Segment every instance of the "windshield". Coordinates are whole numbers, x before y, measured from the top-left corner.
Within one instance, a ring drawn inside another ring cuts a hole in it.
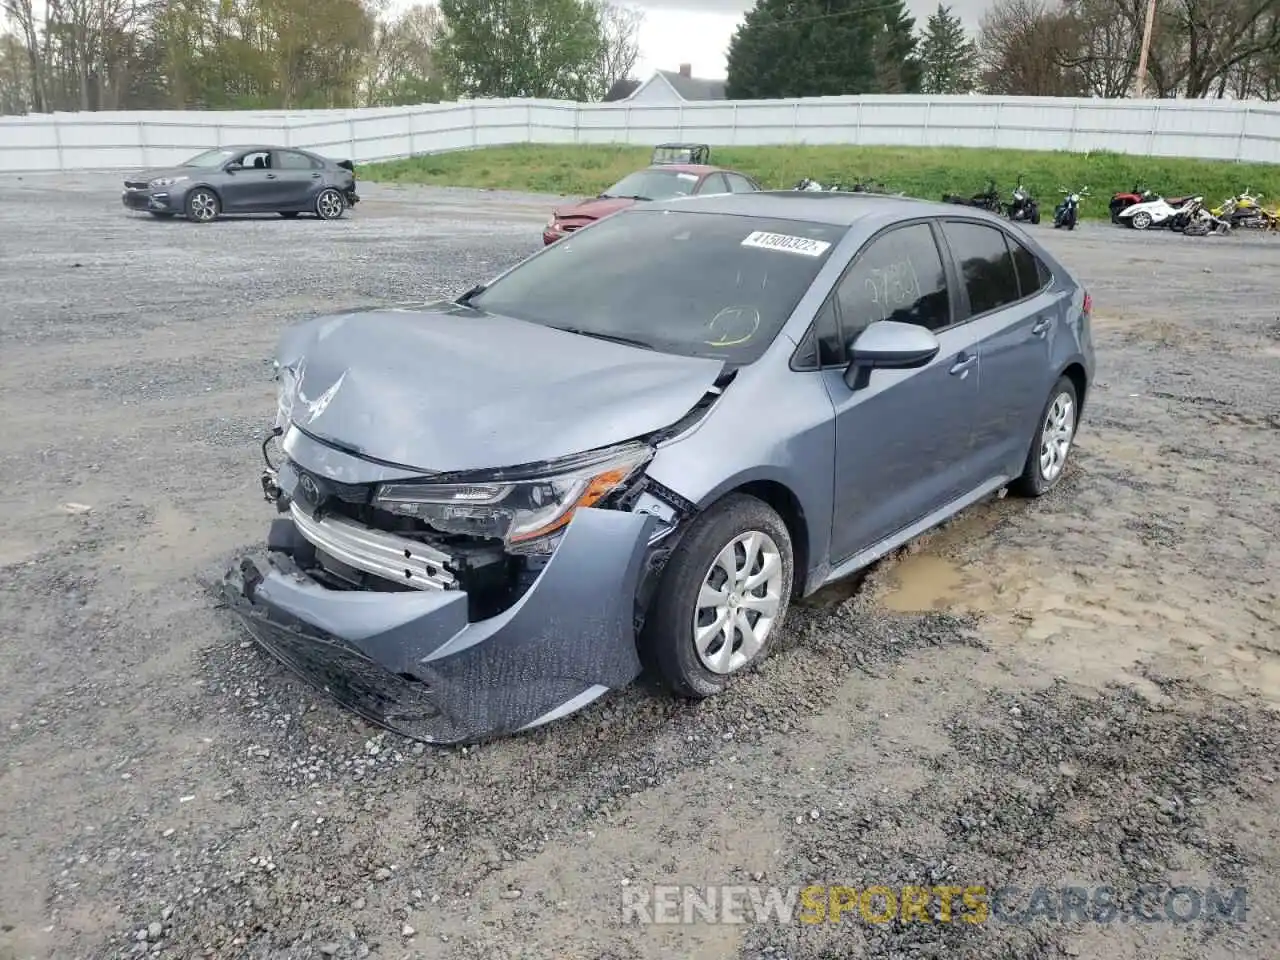
[[[691,195],[698,182],[698,176],[692,173],[655,170],[642,170],[627,176],[602,193],[602,197],[624,197],[645,200],[662,200]]]
[[[740,365],[755,361],[769,346],[824,263],[845,229],[829,225],[711,213],[635,208],[603,219],[561,240],[522,263],[467,302],[476,309],[608,339],[630,341],[667,353],[714,358]]]
[[[214,149],[199,154],[185,161],[181,166],[210,168],[220,166],[228,161],[235,155],[234,151],[226,149]]]

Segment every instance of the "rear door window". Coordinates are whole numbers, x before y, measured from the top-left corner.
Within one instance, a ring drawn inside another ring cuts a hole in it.
[[[1006,239],[1012,253],[1021,294],[1023,298],[1034,295],[1046,285],[1045,277],[1047,270],[1036,256],[1018,241],[1006,235]]]
[[[995,227],[972,222],[943,221],[944,235],[960,270],[969,299],[971,315],[977,316],[1018,301],[1021,297],[1017,271],[1003,231]]]

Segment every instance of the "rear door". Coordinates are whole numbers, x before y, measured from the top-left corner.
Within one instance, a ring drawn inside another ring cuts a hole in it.
[[[273,203],[283,209],[305,209],[322,187],[323,173],[319,164],[303,153],[287,150],[273,151],[272,171],[275,175],[276,191],[272,198]]]
[[[835,409],[836,439],[831,562],[838,563],[890,536],[976,486],[973,465],[972,423],[977,410],[979,373],[973,327],[955,320],[954,280],[940,252],[934,227],[925,219],[881,232],[862,249],[837,285],[830,304],[819,319],[825,381]],[[873,369],[865,385],[852,390],[843,379],[847,343],[870,324],[881,319],[917,323],[933,331],[942,345],[939,354],[925,367],[909,370]]]
[[[983,478],[1020,473],[1042,407],[1051,386],[1049,335],[1062,308],[1062,291],[1053,291],[1048,270],[1029,249],[997,225],[973,221],[947,220],[942,223],[943,236],[961,280],[962,314],[974,330],[980,361],[979,392],[974,432]]]

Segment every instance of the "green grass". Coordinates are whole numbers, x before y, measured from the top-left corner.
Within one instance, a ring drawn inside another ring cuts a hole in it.
[[[883,183],[890,190],[935,200],[945,193],[976,194],[990,176],[1006,200],[1020,173],[1046,210],[1058,202],[1060,187],[1090,187],[1090,196],[1082,205],[1083,216],[1106,218],[1110,195],[1139,181],[1167,194],[1198,193],[1212,205],[1247,188],[1264,195],[1267,208],[1280,201],[1280,164],[1252,164],[1173,158],[1151,158],[1103,152],[1084,154],[976,149],[828,146],[712,147],[712,162],[752,175],[768,189],[789,188],[803,177],[849,184],[859,177]],[[591,197],[649,161],[651,148],[615,145],[518,145],[421,156],[360,167],[360,177],[373,181],[511,190]]]

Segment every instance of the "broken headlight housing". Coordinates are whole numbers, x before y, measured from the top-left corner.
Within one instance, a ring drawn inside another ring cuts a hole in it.
[[[507,480],[495,471],[493,480],[481,479],[476,482],[439,483],[428,481],[397,482],[378,486],[373,505],[396,514],[413,517],[442,532],[502,540],[510,553],[530,554],[549,553],[578,508],[594,506],[633,477],[652,456],[652,449],[644,444],[624,444],[574,458],[559,467],[550,466],[545,474]]]

